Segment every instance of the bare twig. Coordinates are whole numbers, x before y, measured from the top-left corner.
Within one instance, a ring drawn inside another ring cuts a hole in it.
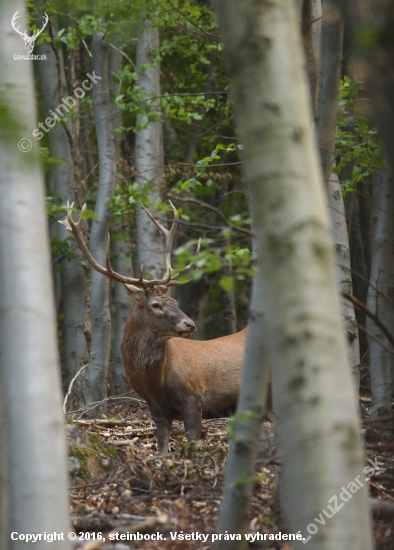
[[[112,441],[108,441],[109,444],[112,444],[116,446],[124,446],[133,445],[138,441],[138,437],[136,437],[131,440],[126,440]]]
[[[134,425],[134,423],[130,421],[119,419],[120,420],[114,419],[91,419],[89,420],[75,420],[74,423],[82,425],[101,425],[106,426],[127,425]]]
[[[125,400],[134,401],[140,403],[144,403],[146,402],[141,399],[135,398],[133,397],[119,396],[111,396],[97,402],[95,402],[90,405],[74,411],[72,411],[66,414],[71,415],[77,413],[81,413],[80,417],[84,414],[88,413],[102,404],[106,402],[111,401]]]
[[[177,195],[176,200],[183,202],[186,202],[197,205],[201,207],[209,210],[215,213],[223,222],[226,226],[233,230],[252,236],[254,234],[250,230],[240,227],[234,225],[224,216],[220,210],[213,206],[197,199],[189,198],[184,197],[183,199]]]
[[[78,370],[78,371],[71,381],[67,392],[64,399],[63,406],[63,413],[66,414],[66,410],[67,402],[70,396],[75,382],[79,376],[88,366],[88,364],[86,364]]]

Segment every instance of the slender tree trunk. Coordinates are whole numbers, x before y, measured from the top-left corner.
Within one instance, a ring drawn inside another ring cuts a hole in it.
[[[349,243],[343,199],[337,175],[332,173],[333,158],[336,136],[336,120],[343,45],[343,24],[341,14],[336,6],[329,2],[325,6],[321,27],[321,36],[319,52],[319,88],[318,103],[316,115],[316,126],[321,166],[325,185],[327,192],[336,256],[338,283],[339,289],[345,292],[352,293],[352,284]],[[351,370],[354,376],[355,386],[358,391],[360,379],[360,356],[358,330],[355,317],[354,307],[348,300],[342,300],[343,325],[347,340],[348,357]]]
[[[369,309],[379,316],[383,323],[387,324],[386,314],[387,310],[387,297],[389,286],[389,279],[393,257],[392,245],[394,238],[394,188],[392,179],[389,174],[375,172],[374,179],[379,188],[379,199],[377,211],[377,220],[374,240],[372,261],[371,278],[368,293],[367,305]],[[368,332],[368,336],[371,366],[372,416],[386,416],[391,414],[391,389],[390,361],[388,352],[381,344],[388,347],[387,339],[373,320],[367,318],[366,324]]]
[[[322,9],[322,0],[313,0],[312,3],[312,27],[314,47],[319,66],[320,53],[321,41],[321,31]]]
[[[56,326],[45,210],[43,177],[39,167],[37,144],[33,143],[30,152],[22,152],[17,148],[28,150],[26,138],[31,138],[37,123],[34,117],[36,111],[33,73],[31,63],[24,61],[14,61],[14,55],[25,55],[24,43],[10,25],[14,12],[18,11],[20,28],[27,28],[25,2],[5,0],[0,3],[0,30],[4,40],[0,53],[0,94],[2,105],[2,122],[0,126],[0,365],[7,422],[7,437],[10,495],[11,531],[20,533],[69,532],[70,528],[68,513],[66,451],[61,404],[61,390],[57,354]],[[57,541],[52,544],[54,550],[69,550],[70,544],[67,538],[63,541]],[[25,540],[17,540],[12,543],[13,550],[21,550],[27,547]],[[47,550],[49,542],[42,540],[34,544],[37,550]]]
[[[301,17],[301,29],[305,55],[307,72],[309,83],[312,113],[315,114],[318,96],[319,81],[318,68],[318,59],[315,47],[314,22],[314,0],[302,0]]]
[[[328,196],[329,211],[330,211],[334,245],[336,253],[337,275],[338,285],[340,290],[349,294],[353,294],[353,288],[351,272],[350,255],[349,243],[343,199],[337,175],[332,173],[329,181]],[[342,312],[343,326],[347,340],[348,361],[355,381],[355,388],[358,390],[360,382],[360,355],[358,329],[353,305],[347,300],[343,299],[341,304],[342,308]]]
[[[105,42],[105,32],[100,32],[93,36],[92,45],[92,70],[100,79],[93,87],[93,110],[96,128],[99,159],[99,182],[95,212],[98,220],[93,220],[90,238],[90,251],[99,264],[105,265],[106,257],[107,238],[109,229],[111,206],[116,180],[115,148],[112,132],[108,77],[108,48]],[[111,336],[111,321],[109,303],[109,279],[94,270],[92,276],[91,304],[90,309],[92,334],[90,360],[83,383],[83,393],[85,405],[102,400],[106,396]]]
[[[56,223],[56,235],[60,242],[70,241],[72,259],[64,258],[61,262],[61,269],[60,273],[64,336],[65,359],[64,370],[65,380],[67,385],[79,369],[82,361],[87,359],[87,348],[84,330],[85,308],[85,278],[82,263],[82,254],[74,240],[70,239],[68,231],[60,224]],[[57,123],[55,127],[49,131],[48,136],[51,157],[63,159],[63,164],[51,164],[50,172],[54,187],[54,198],[66,204],[67,200],[74,202],[77,198],[74,191],[74,168],[69,139],[64,125]],[[52,43],[44,42],[37,46],[37,54],[41,55],[45,54],[47,58],[45,62],[37,63],[43,105],[45,116],[51,118],[50,110],[54,112],[61,104],[61,97],[59,87],[61,78],[59,72],[64,69],[63,65],[57,57]],[[57,32],[55,27],[49,23],[54,42],[57,37]]]
[[[137,125],[144,127],[136,133],[135,152],[136,180],[144,193],[148,197],[151,211],[155,213],[157,203],[160,199],[160,194],[163,183],[164,162],[162,122],[149,122],[147,114],[139,113],[137,117]],[[156,98],[160,96],[160,63],[152,63],[159,50],[159,32],[147,18],[141,30],[141,34],[137,46],[137,69],[139,76],[139,84],[140,92],[145,94],[148,99],[144,106],[153,113],[159,113],[159,107]],[[163,268],[164,262],[162,238],[156,227],[142,209],[137,209],[137,223],[138,255],[139,263],[144,266],[146,272],[151,273],[153,277],[160,276]]]
[[[125,325],[132,311],[132,306],[131,301],[126,292],[123,285],[116,283],[113,298],[113,303],[115,310],[115,324],[113,340],[113,364],[111,374],[111,392],[115,394],[126,392],[129,388],[124,370],[120,347]],[[131,276],[133,275],[133,268],[131,258],[131,253],[128,246],[124,229],[119,223],[115,223],[112,232],[117,232],[112,241],[112,248],[114,268],[116,272]],[[115,75],[122,69],[122,55],[119,51],[111,47],[109,54],[109,78],[111,98],[112,128],[114,130],[122,125],[122,117],[121,113],[114,102],[114,98],[119,91],[119,80]],[[115,152],[117,163],[120,159],[120,138],[114,137]]]
[[[367,295],[370,276],[371,257],[370,250],[370,202],[369,192],[370,184],[364,185],[358,183],[353,193],[349,193],[346,197],[345,205],[350,245],[350,260],[353,271],[353,292],[356,297],[364,303],[367,303]],[[366,355],[368,348],[367,336],[365,330],[359,329],[360,349],[360,354],[369,365],[368,360]],[[364,312],[356,308],[355,313],[358,325],[365,329],[366,325],[366,316]],[[347,179],[340,174],[340,180]]]
[[[387,293],[388,299],[386,307],[386,312],[387,326],[391,333],[394,334],[394,263],[393,258],[391,259],[388,292]],[[390,377],[391,381],[391,388],[392,398],[394,395],[394,354],[393,352],[389,354]]]
[[[343,37],[343,23],[341,14],[338,8],[333,3],[329,2],[324,4],[324,15],[322,19],[321,30],[321,39],[319,65],[320,78],[318,103],[316,117],[316,130],[320,155],[323,177],[324,182],[328,191],[330,177],[332,168],[332,160],[334,151],[336,136],[336,120],[340,77],[342,61]]]
[[[111,386],[112,392],[116,394],[123,393],[129,390],[130,386],[127,380],[124,369],[120,346],[123,335],[125,325],[132,311],[131,301],[122,285],[115,282],[114,297],[114,301],[116,310],[115,317],[115,328],[113,342],[113,366],[111,376]],[[130,252],[126,243],[123,239],[118,240],[112,239],[112,251],[115,257],[113,262],[115,271],[127,275],[132,276],[133,273]]]
[[[234,431],[231,438],[231,445],[225,475],[225,485],[218,526],[218,533],[239,533],[243,535],[247,530],[251,498],[255,481],[255,463],[257,456],[261,422],[264,416],[268,380],[269,376],[269,366],[265,340],[262,336],[264,329],[262,306],[263,302],[261,277],[258,272],[254,277],[251,301],[248,332],[241,389],[238,400],[236,414],[234,418]],[[246,541],[227,541],[223,540],[217,544],[216,548],[226,550],[239,550],[246,547]]]
[[[236,302],[234,288],[228,290],[221,289],[221,296],[222,302],[224,309],[223,319],[224,327],[224,334],[227,335],[233,334],[237,332],[237,321]],[[225,265],[222,270],[227,277],[233,278],[233,271],[231,265]],[[226,240],[226,245],[228,249],[230,249],[231,243],[231,239],[229,236]]]
[[[360,440],[356,399],[347,361],[346,344],[342,329],[332,244],[312,129],[307,86],[303,73],[302,49],[293,3],[282,0],[265,3],[255,0],[214,0],[225,48],[225,53],[241,140],[244,147],[246,179],[248,183],[261,268],[261,282],[265,299],[264,336],[272,369],[274,401],[283,439],[283,484],[286,501],[289,531],[312,539],[312,548],[371,549],[371,537],[365,485],[358,490],[335,517],[324,525],[314,520],[327,506],[329,500],[363,472],[363,458]],[[293,549],[304,548],[304,541],[295,541]]]

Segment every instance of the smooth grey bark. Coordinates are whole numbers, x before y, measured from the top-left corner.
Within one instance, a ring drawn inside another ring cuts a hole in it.
[[[100,265],[105,265],[106,259],[106,251],[111,211],[111,206],[116,180],[116,169],[114,141],[112,131],[108,76],[108,48],[105,42],[105,32],[98,32],[92,38],[92,69],[100,78],[93,87],[93,111],[96,129],[99,160],[99,181],[95,211],[97,219],[92,222],[89,247],[93,256]],[[111,321],[109,303],[109,278],[93,270],[92,279],[90,312],[91,322],[91,343],[90,360],[82,385],[83,397],[86,405],[102,400],[106,397],[111,337]]]
[[[368,308],[380,318],[387,325],[387,296],[390,282],[391,268],[393,261],[393,254],[392,245],[394,238],[394,188],[392,179],[389,174],[381,172],[374,172],[373,181],[378,193],[376,229],[374,235],[371,275],[367,301]],[[391,414],[391,397],[392,391],[389,354],[387,350],[388,344],[387,339],[374,321],[367,317],[366,324],[368,335],[369,349],[371,365],[371,382],[372,404],[371,416],[386,416]]]
[[[307,73],[308,77],[313,117],[316,110],[317,101],[318,97],[319,81],[317,54],[315,47],[314,20],[314,0],[302,0],[301,17],[301,26],[302,38],[304,49]]]
[[[332,173],[328,183],[328,204],[330,215],[336,260],[338,285],[340,290],[349,294],[353,294],[353,286],[351,274],[350,251],[345,212],[342,194],[337,174]],[[341,304],[342,312],[343,327],[347,341],[348,362],[354,379],[356,389],[358,390],[360,382],[360,359],[359,336],[356,318],[353,304],[347,300],[343,299]]]
[[[75,241],[70,236],[65,227],[56,222],[56,236],[60,242],[69,242],[72,259],[65,257],[60,262],[60,274],[65,358],[63,369],[65,379],[67,386],[87,357],[88,351],[84,331],[85,309],[85,277],[82,265],[82,254]],[[55,201],[60,200],[62,204],[75,202],[77,198],[74,185],[74,166],[71,151],[71,145],[64,125],[57,123],[48,133],[50,156],[64,160],[62,164],[50,164],[50,175],[53,185]],[[44,42],[36,47],[36,53],[40,55],[46,55],[46,61],[37,64],[42,99],[45,117],[53,118],[50,111],[54,112],[61,104],[61,99],[65,97],[59,88],[60,81],[64,79],[64,68],[63,64],[56,54],[52,43]],[[49,22],[51,26],[50,33],[55,43],[57,37],[57,31],[54,25]]]
[[[137,124],[147,126],[136,133],[135,152],[136,182],[140,185],[142,193],[147,193],[151,213],[157,214],[156,204],[160,199],[160,195],[163,184],[164,163],[162,122],[148,122],[148,114],[138,113],[137,118]],[[136,61],[139,78],[138,82],[140,91],[146,95],[147,100],[144,105],[144,109],[150,106],[151,112],[159,113],[159,106],[156,98],[160,96],[160,63],[154,63],[154,58],[159,52],[159,30],[155,28],[150,20],[146,19],[143,24],[137,46]],[[144,266],[145,272],[150,274],[154,277],[161,276],[164,265],[164,254],[162,238],[157,228],[142,209],[138,208],[136,212],[137,222],[138,256],[139,263]]]
[[[324,3],[324,13],[321,26],[321,37],[319,63],[319,91],[316,116],[316,130],[324,183],[328,189],[336,137],[336,122],[340,75],[342,63],[343,35],[343,23],[341,13],[333,2]]]
[[[245,170],[261,267],[260,274],[264,300],[264,336],[272,372],[275,411],[281,426],[283,457],[283,485],[286,502],[289,533],[301,531],[306,540],[311,532],[310,547],[316,549],[348,548],[368,550],[372,547],[366,488],[361,488],[328,523],[309,528],[326,507],[329,500],[363,472],[363,458],[360,440],[356,397],[349,370],[336,281],[333,249],[312,128],[307,84],[303,71],[302,47],[293,3],[282,0],[263,3],[258,0],[214,0],[225,49],[225,58],[231,86],[240,137],[244,147]],[[293,549],[304,548],[305,541],[294,541]]]
[[[113,341],[113,365],[111,373],[111,391],[116,394],[127,392],[130,388],[124,369],[120,347],[125,325],[131,313],[132,309],[131,301],[126,292],[122,284],[115,283],[114,296],[113,300],[115,307],[115,327]],[[130,254],[127,243],[122,239],[112,239],[112,251],[114,256],[113,265],[116,272],[129,276],[133,276],[132,265]]]
[[[230,452],[228,457],[225,474],[224,493],[219,518],[218,533],[239,533],[243,536],[247,531],[251,498],[255,481],[255,463],[257,456],[261,422],[264,416],[269,372],[268,356],[265,347],[263,315],[262,306],[264,302],[262,294],[261,275],[257,272],[253,281],[249,320],[249,327],[247,339],[241,389],[238,400],[231,438]],[[216,548],[226,550],[246,548],[246,541],[222,541],[217,543]]]
[[[318,61],[320,56],[321,36],[321,30],[322,8],[322,0],[312,0],[312,16],[313,21],[312,25],[313,39],[315,51]]]
[[[121,284],[115,283],[113,298],[113,304],[115,311],[115,324],[113,336],[113,345],[112,368],[110,376],[111,392],[116,394],[125,392],[130,388],[125,375],[120,347],[125,325],[132,311],[132,302]],[[129,249],[124,230],[116,221],[113,226],[112,233],[115,236],[111,239],[112,245],[112,251],[114,258],[113,262],[115,271],[123,274],[127,276],[133,276],[133,268],[131,258],[131,253]],[[121,113],[114,102],[115,97],[118,92],[120,86],[119,79],[115,76],[122,68],[122,55],[119,50],[111,47],[109,53],[109,76],[110,92],[112,100],[111,105],[111,110],[112,126],[113,130],[120,127],[122,123],[122,117]],[[114,141],[116,160],[120,159],[120,138],[114,136]]]
[[[340,291],[349,293],[353,291],[351,272],[349,241],[343,199],[337,175],[332,173],[333,163],[333,154],[336,137],[336,118],[343,45],[343,23],[341,15],[337,7],[330,2],[324,4],[324,14],[321,25],[321,35],[319,51],[319,89],[316,119],[316,127],[320,159],[324,182],[327,192],[328,201],[336,259],[338,284]],[[359,334],[353,304],[346,300],[342,300],[343,327],[346,335],[349,365],[354,376],[355,386],[358,391],[360,380],[360,361]]]
[[[70,532],[67,486],[66,450],[61,402],[61,389],[57,356],[56,326],[45,210],[43,177],[39,165],[37,145],[32,138],[32,149],[28,152],[20,152],[21,139],[31,138],[37,123],[35,119],[36,106],[34,101],[35,93],[32,66],[31,62],[14,60],[14,55],[26,55],[24,43],[9,23],[17,9],[21,28],[28,28],[26,17],[26,4],[20,0],[4,0],[0,5],[0,31],[4,41],[0,53],[0,96],[3,109],[0,130],[0,365],[7,422],[7,437],[10,497],[11,531],[21,533]],[[69,550],[71,546],[67,538],[63,541],[52,542],[53,550]],[[24,540],[12,542],[12,550],[24,550],[27,546]],[[42,540],[35,543],[36,550],[47,550],[49,542]]]

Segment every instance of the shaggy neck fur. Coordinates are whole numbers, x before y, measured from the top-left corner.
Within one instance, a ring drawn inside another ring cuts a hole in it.
[[[134,369],[142,371],[158,371],[164,364],[166,355],[167,339],[158,340],[157,334],[148,329],[146,325],[140,327],[136,318],[131,316],[126,326],[124,341],[124,352],[127,353],[130,363]]]

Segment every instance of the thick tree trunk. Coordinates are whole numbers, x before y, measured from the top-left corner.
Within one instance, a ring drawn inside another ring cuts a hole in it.
[[[93,36],[92,45],[92,70],[100,79],[93,87],[93,110],[96,128],[99,158],[99,181],[95,212],[98,220],[93,220],[90,238],[90,251],[100,265],[105,265],[106,259],[107,236],[109,229],[111,206],[116,180],[115,148],[112,132],[108,77],[108,49],[105,43],[105,32],[100,32]],[[85,404],[101,401],[106,396],[111,336],[111,321],[109,303],[109,279],[94,270],[92,276],[91,303],[90,307],[91,321],[91,349],[89,365],[86,372],[82,387]]]
[[[363,459],[360,441],[356,398],[347,361],[346,344],[342,328],[332,243],[312,130],[307,87],[302,68],[303,64],[302,50],[293,3],[284,0],[262,3],[258,0],[215,0],[214,4],[225,46],[225,52],[240,136],[244,147],[245,173],[248,183],[261,267],[261,282],[265,299],[264,336],[272,369],[274,400],[283,439],[283,487],[286,501],[289,531],[312,539],[311,547],[320,549],[343,548],[358,550],[371,548],[371,537],[365,485],[357,491],[336,516],[324,525],[313,519],[322,517],[330,499],[363,473]],[[294,541],[294,549],[304,548],[305,541]]]
[[[149,199],[150,209],[153,214],[157,213],[156,206],[163,184],[164,162],[162,122],[148,122],[148,114],[137,114],[137,125],[146,126],[136,133],[135,152],[136,180]],[[159,30],[153,27],[152,22],[147,19],[143,25],[137,47],[137,69],[139,76],[139,84],[140,92],[145,94],[148,99],[145,104],[146,109],[149,105],[152,112],[157,113],[159,108],[156,98],[160,96],[160,66],[159,62],[145,69],[144,64],[152,65],[154,57],[159,53]],[[146,273],[151,273],[153,277],[161,276],[164,262],[162,238],[158,230],[143,210],[138,208],[137,213],[138,262],[144,267]]]
[[[367,305],[370,310],[379,316],[383,323],[387,324],[387,297],[389,286],[389,279],[393,257],[392,243],[394,239],[394,188],[392,179],[389,174],[374,172],[374,183],[379,189],[379,200],[377,204],[377,222],[374,237],[371,276],[368,292]],[[388,343],[386,338],[378,326],[368,317],[366,322],[368,336],[371,366],[372,416],[386,416],[391,414],[391,383],[389,354],[387,350]]]
[[[61,392],[56,343],[56,326],[45,210],[43,178],[39,166],[37,144],[27,153],[17,149],[28,150],[26,138],[31,138],[36,124],[34,117],[36,110],[32,63],[25,61],[14,61],[14,55],[26,55],[24,43],[10,25],[14,12],[18,11],[20,28],[27,28],[25,2],[5,0],[0,3],[0,32],[4,39],[0,54],[0,95],[3,109],[0,130],[0,365],[7,421],[10,497],[11,531],[21,533],[67,533],[70,529],[68,513],[66,451],[61,404]],[[55,550],[69,550],[70,544],[67,538],[52,544]],[[21,550],[27,547],[25,540],[17,540],[12,543],[13,550]],[[49,542],[42,540],[33,544],[37,550],[47,550]]]
[[[64,258],[61,262],[60,276],[64,334],[65,361],[64,366],[64,375],[67,386],[81,366],[81,362],[87,359],[87,346],[84,331],[85,309],[85,277],[82,265],[82,254],[74,240],[70,236],[65,227],[56,223],[56,236],[60,242],[70,241],[72,259]],[[51,164],[50,169],[50,175],[53,183],[54,193],[54,199],[66,204],[67,200],[74,202],[77,198],[74,189],[74,168],[70,145],[65,126],[58,123],[53,129],[49,130],[48,138],[51,157],[63,159],[63,164]],[[59,71],[64,70],[63,65],[57,57],[52,43],[44,42],[36,47],[39,55],[44,54],[47,58],[45,62],[37,63],[42,98],[45,118],[51,117],[50,111],[54,112],[61,104],[61,99]],[[57,30],[50,22],[54,43],[57,37]]]

